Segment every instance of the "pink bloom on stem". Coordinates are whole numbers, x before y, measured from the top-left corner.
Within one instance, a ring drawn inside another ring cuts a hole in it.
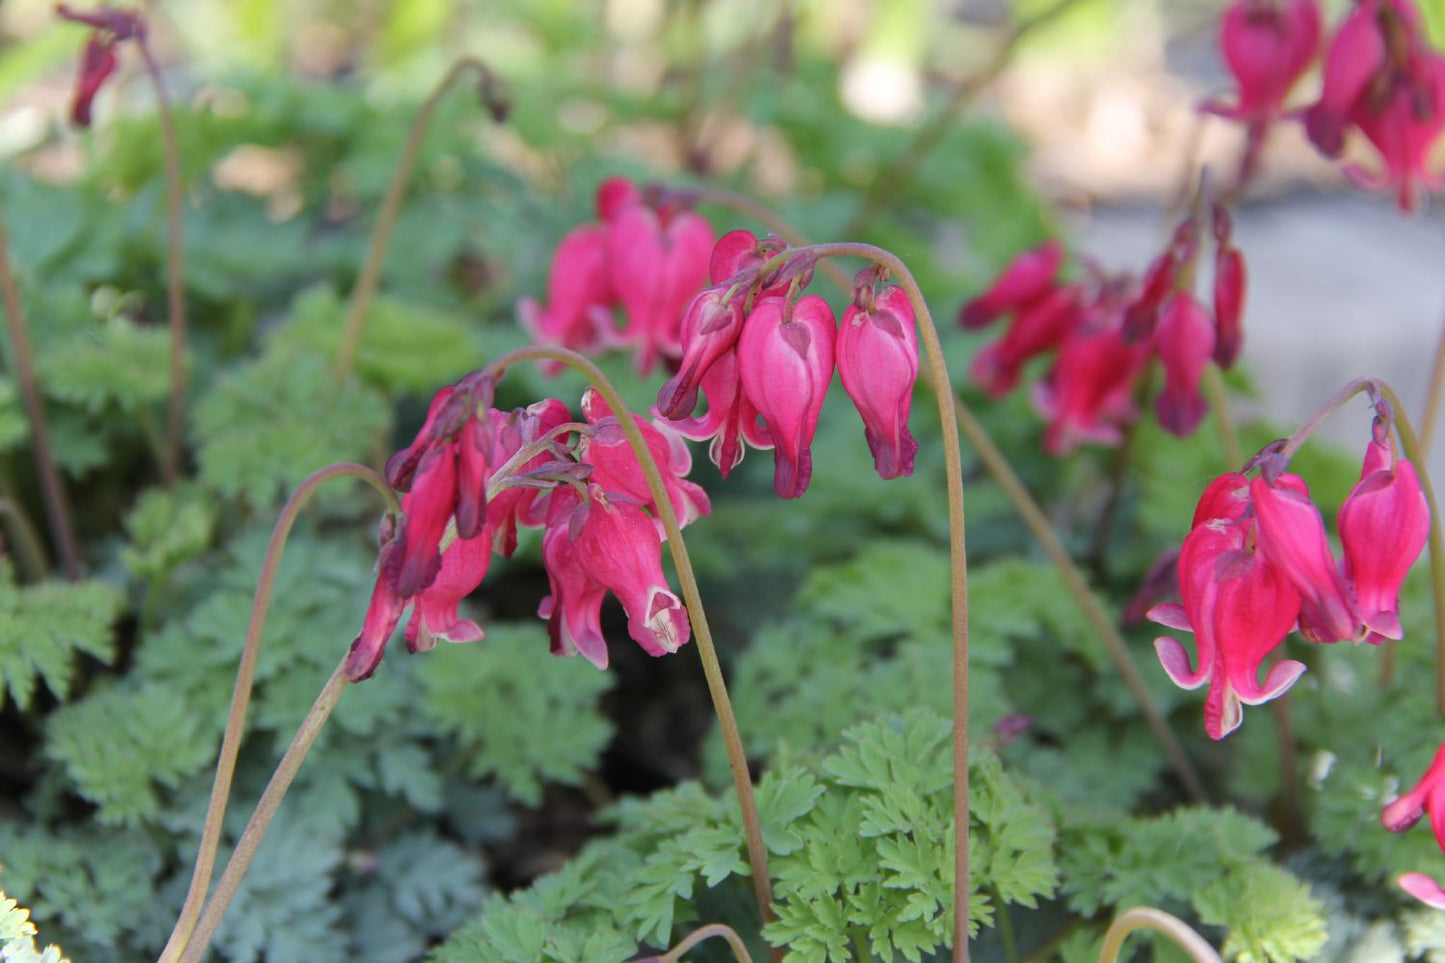
[[[1242,339],[1241,323],[1246,282],[1246,268],[1241,254],[1237,248],[1220,246],[1216,252],[1213,296],[1216,324],[1216,335],[1213,359],[1223,370],[1232,367],[1239,355]]]
[[[1165,373],[1165,385],[1156,399],[1156,412],[1162,426],[1176,436],[1183,437],[1192,433],[1207,412],[1208,407],[1200,392],[1199,386],[1203,370],[1215,350],[1215,330],[1202,305],[1189,292],[1181,291],[1174,294],[1165,302],[1153,341]]]
[[[439,546],[449,520],[452,516],[457,496],[456,477],[456,460],[451,444],[429,450],[418,468],[410,491],[402,500],[405,521],[402,528],[401,558],[396,579],[396,590],[402,597],[409,598],[419,594],[433,582],[441,566]]]
[[[825,300],[809,294],[791,306],[791,313],[782,298],[762,298],[747,319],[738,347],[738,367],[744,391],[767,426],[775,448],[774,490],[783,498],[799,497],[806,490],[812,471],[810,446],[834,368],[836,327],[831,310]]]
[[[549,527],[543,537],[542,555],[552,593],[539,604],[538,615],[547,620],[552,653],[563,656],[581,655],[600,669],[606,669],[609,660],[605,637],[601,631],[600,614],[606,591],[579,562],[573,540],[566,525]]]
[[[117,68],[118,62],[114,42],[97,33],[89,38],[82,54],[71,111],[71,121],[75,126],[85,128],[91,126],[93,102],[100,89]]]
[[[1063,250],[1058,241],[1051,239],[1015,258],[984,294],[968,302],[960,312],[959,322],[966,330],[984,327],[1001,315],[1008,313],[1041,296],[1051,288],[1063,258]]]
[[[1083,328],[1075,332],[1064,342],[1057,361],[1045,380],[1035,387],[1034,401],[1049,423],[1044,436],[1044,450],[1053,455],[1066,454],[1085,442],[1116,444],[1122,439],[1121,426],[1136,417],[1137,412],[1132,399],[1135,381],[1147,360],[1148,345],[1126,343],[1118,327]]]
[[[537,442],[554,429],[561,428],[572,420],[567,406],[559,400],[550,398],[506,415],[493,411],[493,428],[497,436],[497,452],[495,457],[498,467],[519,453],[523,447]],[[547,517],[551,493],[529,485],[515,484],[502,489],[489,503],[487,509],[487,524],[493,527],[500,538],[499,552],[509,559],[517,547],[517,525],[535,526],[543,524]],[[513,476],[527,476],[558,460],[556,454],[543,450],[510,470]]]
[[[1257,705],[1277,697],[1289,689],[1306,668],[1302,663],[1285,659],[1271,668],[1262,685],[1258,680],[1262,662],[1286,636],[1297,619],[1301,598],[1292,585],[1257,553],[1247,550],[1248,523],[1216,519],[1197,526],[1184,541],[1178,565],[1182,604],[1162,604],[1149,611],[1150,618],[1172,628],[1194,631],[1198,660],[1192,667],[1184,646],[1171,636],[1157,638],[1154,646],[1164,668],[1176,685],[1189,690],[1210,683],[1204,711],[1206,733],[1219,740],[1242,723],[1242,704]]]
[[[1198,503],[1190,530],[1212,520],[1236,521],[1243,517],[1250,507],[1250,480],[1243,474],[1236,471],[1219,476],[1207,486]]]
[[[1248,122],[1267,122],[1280,114],[1289,91],[1313,60],[1321,40],[1321,15],[1315,0],[1235,0],[1224,13],[1220,27],[1220,46],[1225,60],[1239,87],[1238,103],[1233,107],[1210,105],[1208,109],[1219,115]]]
[[[640,373],[648,373],[659,355],[675,358],[681,355],[680,330],[684,308],[697,291],[707,283],[709,258],[715,239],[707,220],[690,211],[677,212],[666,221],[652,208],[639,204],[624,208],[609,225],[607,234],[608,272],[612,289],[626,310],[628,322],[621,339],[638,345],[637,367]]]
[[[1419,185],[1437,189],[1445,185],[1445,175],[1430,172],[1427,163],[1433,148],[1445,128],[1445,57],[1433,51],[1422,51],[1411,60],[1410,68],[1396,80],[1380,105],[1365,103],[1355,114],[1355,122],[1381,155],[1385,168],[1381,173],[1374,174],[1357,165],[1348,165],[1345,172],[1361,186],[1374,190],[1397,186],[1397,204],[1402,211],[1411,211],[1417,206]]]
[[[1322,153],[1329,157],[1337,157],[1343,149],[1345,131],[1358,102],[1384,63],[1386,54],[1385,41],[1378,24],[1378,4],[1368,1],[1357,5],[1337,29],[1327,54],[1320,100],[1305,112],[1305,123],[1308,137]]]
[[[1441,746],[1424,775],[1411,789],[1383,808],[1380,818],[1382,826],[1388,831],[1398,833],[1412,828],[1424,816],[1428,813],[1435,837],[1441,848],[1445,850],[1445,746]]]
[[[725,233],[714,247],[709,260],[709,277],[713,285],[723,286],[747,280],[745,272],[756,272],[769,260],[784,250],[787,245],[779,239],[771,236],[760,239],[750,231],[739,229]],[[757,297],[785,294],[788,283],[784,280],[758,292]]]
[[[1000,342],[986,347],[979,353],[971,367],[971,373],[991,398],[1002,397],[1016,386],[1023,366],[1033,358],[1059,346],[1081,320],[1080,292],[1076,286],[1051,289],[1019,307],[1012,323]]]
[[[486,575],[492,552],[492,532],[484,531],[480,536],[472,538],[458,538],[442,553],[440,570],[431,585],[416,597],[412,616],[403,634],[408,650],[414,652],[430,650],[438,637],[456,643],[480,641],[485,633],[475,622],[459,618],[458,607],[460,602],[478,588]]]
[[[700,381],[701,390],[707,401],[707,410],[703,415],[665,422],[684,437],[697,441],[710,441],[709,456],[724,478],[740,463],[748,445],[760,449],[772,449],[773,443],[767,428],[759,425],[757,409],[744,391],[740,376],[737,350],[730,350],[719,357]]]
[[[695,296],[684,313],[681,328],[682,357],[678,371],[660,390],[657,403],[659,412],[665,417],[677,419],[690,415],[696,407],[698,392],[703,378],[720,358],[735,347],[745,322],[741,297],[726,299],[726,288],[715,287],[704,290]]]
[[[1344,553],[1345,574],[1353,584],[1363,621],[1373,634],[1394,640],[1404,637],[1398,614],[1400,586],[1428,540],[1430,528],[1429,507],[1412,463],[1403,457],[1392,465],[1389,444],[1374,440],[1368,445],[1360,480],[1342,505],[1337,522]]]
[[[641,465],[621,428],[620,422],[598,392],[589,387],[582,398],[582,410],[587,421],[596,432],[579,447],[579,460],[594,467],[589,480],[610,495],[621,495],[657,515],[658,511]],[[705,490],[685,477],[691,469],[691,455],[683,439],[671,427],[655,424],[635,415],[634,419],[659,469],[679,526],[684,526],[709,512],[710,502]]]
[[[911,474],[918,445],[906,427],[918,370],[918,349],[914,310],[905,290],[893,285],[879,293],[870,310],[854,304],[847,308],[837,335],[836,352],[838,370],[844,387],[863,419],[866,439],[880,476],[885,479]]]
[[[396,571],[400,554],[395,520],[388,514],[383,518],[379,539],[378,574],[361,630],[350,646],[344,671],[349,682],[359,682],[373,674],[382,657],[385,646],[394,632],[408,601],[398,593],[395,587]]]
[[[613,294],[608,272],[608,230],[604,224],[586,224],[573,229],[564,236],[555,253],[547,282],[547,302],[544,306],[532,298],[522,298],[517,305],[519,320],[537,343],[557,345],[584,353],[595,352],[617,341],[611,308]],[[549,373],[555,373],[563,367],[560,362],[548,362]]]
[[[1250,484],[1251,497],[1257,521],[1259,551],[1295,586],[1302,596],[1299,631],[1311,642],[1324,643],[1342,640],[1361,641],[1366,636],[1354,592],[1343,576],[1333,557],[1319,512],[1310,499],[1307,484],[1297,476],[1284,473],[1272,484],[1263,477],[1255,477]]]

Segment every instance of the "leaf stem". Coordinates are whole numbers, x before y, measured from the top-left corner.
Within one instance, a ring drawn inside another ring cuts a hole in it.
[[[499,376],[509,365],[528,360],[550,360],[563,363],[587,377],[615,415],[640,464],[657,509],[673,559],[713,705],[723,737],[742,816],[754,891],[763,924],[772,921],[772,893],[766,853],[747,760],[687,549],[675,513],[660,472],[633,415],[608,378],[591,361],[570,350],[554,346],[533,345],[507,352],[490,363],[484,371]]]
[[[336,478],[358,478],[371,484],[383,497],[392,516],[400,516],[400,504],[386,480],[372,469],[359,464],[339,463],[317,470],[301,483],[281,509],[264,557],[251,611],[198,852],[188,893],[177,921],[160,958],[160,963],[174,963],[186,948],[209,886],[248,710],[264,628],[285,543],[302,508],[321,485]]]
[[[197,963],[205,953],[258,848],[282,800],[311,747],[348,684],[345,673],[346,661],[344,657],[323,687],[285,752],[234,849],[216,887],[180,957],[180,963]]]
[[[1204,370],[1201,385],[1215,419],[1225,463],[1231,466],[1242,465],[1244,457],[1240,442],[1238,430],[1229,407],[1229,401],[1220,369],[1215,363],[1209,361]]]
[[[136,39],[157,99],[157,108],[163,151],[166,194],[167,246],[167,288],[170,342],[170,387],[166,439],[162,464],[162,476],[167,486],[174,485],[178,477],[184,428],[184,402],[186,387],[185,355],[187,326],[184,291],[182,219],[182,179],[178,144],[170,101],[161,73],[142,31]]]
[[[344,380],[353,369],[359,349],[368,309],[378,286],[392,231],[398,218],[423,142],[442,98],[459,77],[468,71],[475,70],[489,77],[488,68],[477,58],[463,57],[454,62],[416,113],[404,144],[403,151],[383,199],[360,273],[353,288],[336,359],[335,374],[338,381]]]
[[[74,582],[83,576],[83,568],[73,532],[70,510],[53,451],[27,333],[23,308],[9,254],[3,207],[0,207],[0,288],[13,355],[16,377],[27,416],[42,496],[55,548],[67,577]]]
[[[968,659],[968,604],[963,481],[958,419],[946,363],[936,326],[918,284],[904,263],[892,253],[872,245],[846,242],[811,245],[808,249],[815,258],[842,257],[861,258],[881,266],[906,293],[914,309],[928,365],[929,379],[938,405],[945,459],[950,543],[953,650],[953,756],[955,799],[955,873],[953,955],[954,963],[967,963],[969,923],[969,832],[968,713],[969,694]]]
[[[1219,954],[1194,930],[1177,917],[1152,907],[1133,907],[1119,914],[1105,933],[1099,959],[1101,963],[1116,963],[1123,944],[1128,935],[1138,930],[1149,929],[1160,933],[1197,963],[1222,963]]]
[[[1445,390],[1445,319],[1442,319],[1441,331],[1436,347],[1432,363],[1421,422],[1420,437],[1422,458],[1427,455],[1433,442],[1441,404],[1441,397]]]
[[[712,923],[695,929],[660,957],[645,958],[636,963],[678,963],[684,954],[700,943],[711,938],[722,938],[728,943],[738,963],[753,963],[744,943],[736,932],[729,926],[719,923]]]

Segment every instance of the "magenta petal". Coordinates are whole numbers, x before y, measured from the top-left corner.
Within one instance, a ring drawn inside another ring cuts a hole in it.
[[[1445,909],[1445,891],[1437,882],[1427,875],[1419,873],[1406,873],[1398,877],[1397,881],[1399,886],[1408,894],[1434,909]]]

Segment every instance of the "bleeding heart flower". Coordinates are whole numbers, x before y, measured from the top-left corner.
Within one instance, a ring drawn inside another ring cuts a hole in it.
[[[1013,311],[1045,294],[1053,285],[1053,280],[1063,261],[1063,248],[1057,241],[1052,239],[1016,257],[984,294],[967,303],[960,312],[959,322],[966,330],[984,327],[1000,316]]]
[[[1364,624],[1376,635],[1396,640],[1404,637],[1398,613],[1400,586],[1429,538],[1430,512],[1424,493],[1411,461],[1401,458],[1392,465],[1389,444],[1374,439],[1367,448],[1360,480],[1342,505],[1338,518],[1338,528],[1344,551],[1345,576],[1352,582]]]
[[[1199,389],[1204,367],[1213,355],[1215,347],[1215,329],[1202,305],[1188,292],[1180,291],[1172,295],[1164,304],[1159,323],[1154,333],[1154,346],[1165,371],[1165,385],[1156,399],[1156,411],[1161,425],[1175,436],[1184,437],[1193,432],[1209,409]]]
[[[918,446],[906,426],[918,370],[918,349],[914,310],[905,290],[892,285],[877,294],[866,309],[855,301],[846,311],[837,335],[836,360],[843,386],[857,408],[865,426],[865,435],[879,475],[885,479],[911,474]]]

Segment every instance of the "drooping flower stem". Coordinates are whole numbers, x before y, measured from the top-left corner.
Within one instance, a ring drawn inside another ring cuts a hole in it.
[[[1292,719],[1292,709],[1288,691],[1271,701],[1271,708],[1275,724],[1281,785],[1279,824],[1283,844],[1287,849],[1299,844],[1304,825],[1299,800],[1299,772],[1298,749]],[[1274,663],[1282,661],[1283,657],[1277,653],[1271,658]]]
[[[702,926],[692,931],[677,944],[661,956],[646,958],[657,963],[677,963],[689,950],[710,938],[721,938],[729,945],[737,963],[753,963],[744,942],[732,928],[724,924],[715,923]]]
[[[1432,363],[1421,422],[1420,437],[1422,456],[1428,454],[1433,441],[1441,403],[1442,394],[1445,394],[1445,321],[1442,321],[1440,336],[1437,343]]]
[[[69,508],[54,455],[37,380],[21,302],[8,251],[8,240],[5,228],[3,207],[0,207],[0,292],[13,354],[16,378],[26,412],[47,519],[62,567],[71,580],[79,579],[84,574],[74,536]]]
[[[234,849],[218,883],[179,959],[181,963],[198,963],[206,952],[218,926],[238,888],[282,800],[311,747],[348,684],[345,672],[346,662],[343,658],[321,690],[285,752]]]
[[[1152,907],[1133,907],[1119,914],[1105,933],[1100,954],[1100,963],[1117,963],[1123,943],[1129,934],[1142,929],[1152,930],[1162,935],[1197,963],[1222,963],[1219,954],[1194,930],[1177,917]]]
[[[248,709],[264,628],[285,543],[302,508],[321,485],[336,478],[357,478],[367,482],[381,494],[391,515],[400,516],[400,505],[394,492],[377,472],[361,464],[339,463],[316,471],[301,483],[282,508],[272,533],[259,575],[211,793],[189,891],[171,935],[161,955],[161,963],[176,961],[188,944],[210,882]]]
[[[1208,362],[1204,368],[1201,384],[1211,412],[1214,416],[1225,463],[1230,466],[1236,467],[1242,464],[1244,457],[1237,428],[1229,407],[1229,401],[1225,388],[1221,371],[1216,363]]]
[[[166,438],[161,468],[164,481],[168,486],[174,484],[179,475],[181,446],[184,432],[184,399],[186,387],[185,355],[187,323],[185,314],[182,221],[182,180],[179,151],[170,99],[158,66],[142,31],[137,37],[137,44],[156,95],[163,153],[166,195],[167,247],[167,291],[170,341],[170,386]]]
[[[1122,680],[1133,696],[1155,737],[1189,796],[1198,803],[1206,800],[1203,786],[1164,716],[1152,699],[1128,653],[1127,647],[1114,624],[1098,601],[1078,567],[1059,540],[1047,518],[982,425],[960,399],[957,403],[959,425],[969,443],[977,452],[986,469],[1005,492],[1026,526],[1059,572],[1082,613],[1102,642]]]
[[[871,245],[845,242],[814,245],[806,249],[813,258],[845,257],[860,258],[881,266],[906,293],[913,307],[939,411],[944,450],[949,519],[953,642],[953,752],[955,803],[955,884],[953,956],[956,963],[966,963],[968,957],[969,883],[968,678],[968,608],[962,464],[959,435],[952,388],[936,326],[918,284],[904,263],[892,253]]]
[[[1286,460],[1296,452],[1314,431],[1347,402],[1358,394],[1374,390],[1392,407],[1394,427],[1404,456],[1412,462],[1426,498],[1430,514],[1429,554],[1436,633],[1436,695],[1437,715],[1445,719],[1445,536],[1427,463],[1426,452],[1396,392],[1384,381],[1372,378],[1361,378],[1350,382],[1333,395],[1281,445],[1277,456]],[[1382,684],[1390,683],[1393,664],[1391,647],[1386,645],[1383,661]]]
[[[560,362],[585,375],[611,409],[640,464],[666,535],[707,683],[724,742],[741,811],[755,895],[763,923],[773,920],[771,887],[765,848],[747,761],[689,556],[673,507],[657,465],[631,412],[607,377],[591,361],[570,350],[554,346],[534,345],[510,351],[491,362],[483,373],[498,376],[510,365],[527,360],[551,360]]]
[[[442,98],[458,78],[469,71],[478,71],[485,78],[491,78],[490,70],[477,58],[461,57],[451,66],[416,113],[404,144],[403,151],[383,199],[360,273],[353,288],[336,358],[335,373],[338,380],[345,379],[353,369],[359,349],[368,309],[378,286],[392,231],[399,216],[423,142]]]

